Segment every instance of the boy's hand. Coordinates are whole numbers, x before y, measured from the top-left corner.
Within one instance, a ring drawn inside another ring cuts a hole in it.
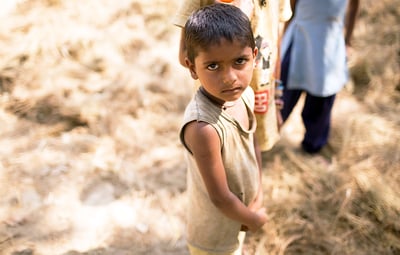
[[[250,231],[255,232],[261,228],[267,221],[268,220],[265,208],[260,208],[256,211],[255,212],[257,216],[257,220],[254,223],[254,224],[248,226],[244,225],[242,225],[240,230],[245,232]]]
[[[268,217],[267,219],[266,209],[264,207],[259,209],[255,212],[257,216],[257,220],[252,224],[248,226],[241,225],[243,229],[244,227],[253,232],[255,232],[261,228],[267,221]]]

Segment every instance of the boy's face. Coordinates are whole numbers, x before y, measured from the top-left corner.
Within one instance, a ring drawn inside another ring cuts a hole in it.
[[[243,47],[239,42],[235,41],[231,42],[225,39],[222,39],[219,44],[212,45],[205,50],[199,51],[192,64],[187,58],[186,60],[187,64],[194,79],[199,79],[202,85],[206,91],[217,99],[221,100],[221,103],[228,101],[233,101],[238,99],[250,83],[252,76],[254,65],[255,57],[257,53],[257,48],[253,51],[250,46]]]

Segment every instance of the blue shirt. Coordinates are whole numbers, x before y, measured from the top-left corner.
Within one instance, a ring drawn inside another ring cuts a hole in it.
[[[282,54],[284,54],[292,42],[292,45],[288,75],[287,88],[304,90],[313,95],[324,97],[333,95],[340,91],[348,80],[348,71],[346,59],[346,50],[344,38],[344,21],[348,0],[298,0],[296,6],[295,14],[285,33],[282,42]]]

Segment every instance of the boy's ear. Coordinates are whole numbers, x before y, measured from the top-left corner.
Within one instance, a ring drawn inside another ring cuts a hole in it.
[[[194,80],[197,80],[198,78],[195,68],[194,62],[193,64],[188,58],[185,58],[185,63],[190,72],[191,76]]]
[[[258,54],[258,47],[255,47],[253,51],[253,57],[256,58]]]
[[[256,46],[253,51],[253,63],[254,61],[253,66],[256,67],[258,63],[257,58],[258,53],[258,49]]]

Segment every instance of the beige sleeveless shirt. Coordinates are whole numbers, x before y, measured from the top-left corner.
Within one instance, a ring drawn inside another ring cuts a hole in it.
[[[254,98],[253,91],[249,86],[242,95],[242,99],[246,106],[250,122],[250,130],[245,130],[238,122],[225,112],[218,106],[214,104],[198,90],[186,109],[184,116],[183,126],[180,133],[181,142],[186,146],[184,140],[184,131],[185,125],[193,121],[201,121],[206,122],[215,128],[219,136],[221,143],[221,154],[225,168],[228,184],[231,191],[246,205],[255,199],[259,186],[259,170],[255,153],[253,137],[256,126],[256,120],[253,112]],[[211,252],[230,252],[235,250],[239,244],[238,239],[238,235],[241,227],[241,223],[230,219],[224,215],[214,206],[209,197],[204,183],[194,158],[186,148],[186,157],[188,166],[187,179],[187,194],[188,198],[187,219],[187,241],[194,247]]]

